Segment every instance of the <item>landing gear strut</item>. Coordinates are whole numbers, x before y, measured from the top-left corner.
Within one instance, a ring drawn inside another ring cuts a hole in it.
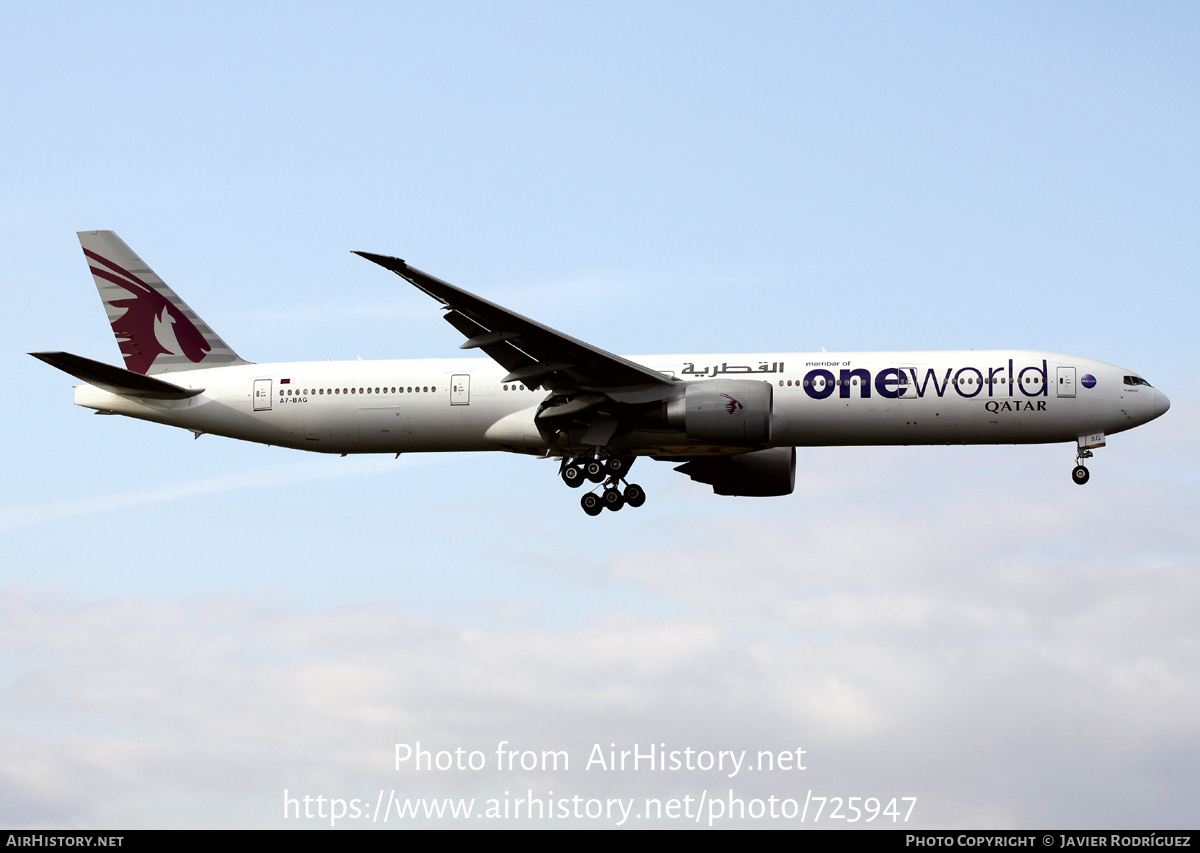
[[[627,505],[637,508],[644,504],[646,496],[641,486],[626,482],[625,475],[635,460],[631,457],[608,456],[585,458],[564,458],[560,470],[560,476],[569,487],[577,488],[586,480],[598,484],[604,484],[599,493],[594,489],[583,495],[580,502],[583,509],[589,516],[597,516],[605,509],[616,511]]]

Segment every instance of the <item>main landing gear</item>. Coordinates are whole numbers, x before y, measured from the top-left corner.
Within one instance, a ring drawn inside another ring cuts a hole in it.
[[[590,516],[599,515],[605,508],[616,512],[624,506],[639,507],[645,502],[645,492],[639,485],[628,483],[624,478],[633,461],[632,457],[609,456],[584,458],[563,459],[560,475],[565,483],[572,488],[580,487],[586,480],[598,485],[604,483],[599,493],[594,489],[583,495],[580,502],[583,509]]]
[[[1085,459],[1093,457],[1093,453],[1089,450],[1084,449],[1080,449],[1077,454],[1076,461],[1077,463],[1072,472],[1072,478],[1075,483],[1081,485],[1086,484],[1090,478],[1090,473],[1084,462]]]

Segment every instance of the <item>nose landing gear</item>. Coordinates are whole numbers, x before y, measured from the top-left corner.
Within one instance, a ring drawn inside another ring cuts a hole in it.
[[[1086,484],[1090,478],[1090,473],[1084,462],[1085,459],[1093,457],[1093,453],[1089,450],[1081,449],[1077,452],[1076,465],[1073,469],[1072,474],[1072,479],[1076,484],[1081,485]]]
[[[1102,431],[1089,434],[1081,435],[1077,438],[1077,448],[1076,465],[1072,472],[1072,480],[1077,484],[1082,485],[1087,483],[1091,477],[1084,461],[1093,457],[1092,449],[1106,446],[1105,435]]]
[[[641,486],[626,482],[625,475],[633,463],[633,458],[612,456],[604,458],[563,459],[559,474],[567,485],[573,488],[579,487],[585,479],[597,484],[605,483],[599,493],[594,489],[581,497],[580,505],[589,516],[599,515],[605,508],[616,512],[626,505],[636,508],[644,504],[646,496]]]

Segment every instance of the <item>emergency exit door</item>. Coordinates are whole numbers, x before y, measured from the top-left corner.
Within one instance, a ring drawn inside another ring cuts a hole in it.
[[[264,411],[271,410],[272,406],[272,399],[271,395],[272,387],[272,380],[268,379],[256,379],[253,384],[253,407],[254,411]]]
[[[1076,397],[1076,367],[1063,367],[1061,366],[1057,368],[1057,397]]]
[[[451,381],[451,394],[450,399],[451,405],[469,405],[470,383],[470,375],[466,374],[457,374],[452,376]]]

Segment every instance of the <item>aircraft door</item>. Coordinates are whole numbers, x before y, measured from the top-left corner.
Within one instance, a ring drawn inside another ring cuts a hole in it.
[[[450,401],[451,405],[469,405],[470,383],[470,374],[454,374],[451,379],[451,394]]]
[[[1076,392],[1075,384],[1076,380],[1076,368],[1059,366],[1057,369],[1057,397],[1076,397]]]
[[[272,379],[255,379],[253,385],[253,411],[269,411],[272,407]]]

